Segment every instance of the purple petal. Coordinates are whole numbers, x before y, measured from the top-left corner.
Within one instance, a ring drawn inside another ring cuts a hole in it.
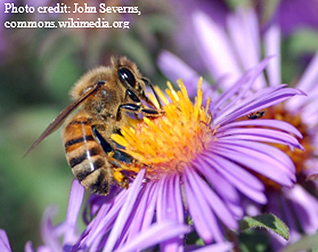
[[[180,224],[184,223],[184,210],[183,206],[182,199],[180,184],[180,176],[179,174],[173,175],[169,178],[167,178],[166,188],[163,190],[166,192],[161,195],[165,195],[162,200],[164,201],[164,208],[159,211],[163,214],[162,219],[165,220],[171,220]],[[179,251],[183,248],[184,238],[183,236],[180,236],[164,242],[160,244],[160,251]],[[160,200],[158,197],[158,201]]]
[[[226,158],[223,157],[218,155],[213,155],[213,157],[209,156],[208,155],[209,151],[203,154],[205,157],[207,162],[210,162],[211,159],[223,166],[223,169],[225,173],[234,178],[234,177],[238,180],[240,180],[243,184],[247,180],[249,181],[248,186],[258,191],[260,190],[264,190],[264,186],[262,182],[257,178],[245,169],[242,167],[237,165]]]
[[[307,100],[302,104],[302,108],[297,108],[303,110],[300,112],[303,112],[307,114],[308,115],[312,115],[317,111],[318,89],[318,81],[317,84],[314,89],[310,91],[310,95],[309,93],[308,98],[303,100]],[[290,107],[287,108],[290,109]]]
[[[165,213],[166,205],[165,206],[166,200],[166,192],[168,179],[167,178],[168,175],[163,175],[163,176],[158,182],[158,189],[160,192],[158,195],[156,210],[156,217],[158,222],[160,222],[165,219],[164,217]]]
[[[6,252],[10,252],[12,251],[10,245],[9,240],[5,231],[1,229],[0,230],[0,251]]]
[[[195,252],[211,252],[209,251],[218,252],[225,252],[232,251],[232,248],[235,246],[231,243],[215,243],[217,244],[208,245],[198,249],[192,251]]]
[[[130,242],[121,247],[117,250],[122,252],[127,251],[137,251],[153,246],[166,240],[168,240],[190,232],[191,230],[190,226],[178,224],[174,222],[168,221],[163,221],[165,222],[157,223],[152,225],[147,229],[140,233]]]
[[[142,189],[139,196],[140,198],[138,205],[135,211],[131,212],[133,213],[131,214],[135,216],[130,216],[131,222],[129,226],[129,230],[127,235],[127,239],[122,239],[121,245],[122,244],[126,242],[126,241],[129,242],[134,239],[134,238],[136,234],[144,229],[147,229],[151,222],[153,218],[154,213],[155,213],[154,209],[155,203],[149,201],[154,198],[150,196],[152,196],[154,192],[152,191],[153,186],[154,188],[153,183],[147,183]],[[146,224],[144,218],[146,214],[146,212],[150,210],[152,218],[149,220],[148,218]]]
[[[156,202],[158,197],[158,195],[160,192],[158,189],[158,185],[157,181],[153,182],[150,182],[146,185],[148,190],[151,190],[151,194],[149,195],[149,199],[147,202],[147,207],[145,208],[145,212],[144,216],[141,230],[143,230],[147,228],[150,224],[152,222],[155,211]]]
[[[222,121],[218,118],[214,120],[221,124],[226,124],[252,112],[261,110],[277,104],[295,95],[303,95],[303,92],[297,89],[289,88],[284,88],[282,89],[278,89],[274,92],[269,93],[268,95],[264,95],[262,99],[257,99],[257,94],[252,95],[254,96],[253,101],[249,101],[248,98],[236,105],[233,105],[232,110],[234,112],[229,111],[225,111],[225,115],[223,115]],[[280,86],[283,87],[285,86]]]
[[[296,138],[288,133],[270,129],[256,128],[232,128],[222,132],[223,133],[219,132],[218,135],[222,135],[222,140],[245,140],[252,141],[265,142],[281,144],[294,146],[294,147],[302,149],[300,144]]]
[[[99,195],[95,194],[91,195],[87,201],[86,202],[85,207],[83,213],[83,218],[87,226],[89,224],[96,215],[102,206],[107,213],[112,206],[116,197],[117,198],[119,193],[122,189],[116,186],[112,187],[111,191],[108,195],[104,196]],[[90,217],[90,219],[87,218]]]
[[[193,20],[194,28],[198,38],[200,46],[200,53],[202,54],[202,58],[205,60],[207,68],[211,73],[213,77],[217,80],[227,76],[227,80],[228,81],[224,82],[225,87],[228,87],[240,77],[242,73],[239,66],[235,60],[234,53],[231,47],[230,42],[225,32],[206,15],[202,12],[197,12],[193,14]]]
[[[252,180],[252,175],[248,174],[252,183],[246,183],[246,178],[238,176],[235,172],[236,170],[240,171],[243,168],[232,162],[228,160],[227,161],[227,157],[222,157],[222,155],[217,155],[213,152],[207,152],[206,157],[206,161],[209,165],[209,166],[217,171],[240,191],[248,197],[261,204],[263,204],[267,202],[266,198],[262,190],[256,190],[257,187],[264,187],[255,176]],[[201,170],[201,172],[209,179],[209,169]]]
[[[118,204],[117,206],[113,208],[115,209],[111,215],[112,216],[110,216],[104,212],[97,217],[99,218],[94,219],[95,223],[94,223],[97,227],[96,229],[92,227],[88,228],[83,232],[86,233],[81,240],[80,248],[85,248],[85,246],[90,248],[92,252],[93,251],[100,251],[105,245],[109,236],[109,232],[111,231],[115,221],[121,208]],[[94,231],[97,229],[101,231],[98,232]],[[77,249],[73,251],[77,251]],[[102,224],[101,223],[104,223],[104,225]],[[99,222],[100,219],[100,223]]]
[[[56,227],[53,226],[52,222],[52,218],[56,215],[57,211],[56,207],[51,206],[45,210],[41,223],[41,236],[44,244],[49,247],[53,249],[51,250],[58,251],[62,251],[62,247],[59,240],[60,234],[60,230]]]
[[[300,217],[299,222],[303,230],[306,234],[313,234],[316,232],[318,224],[318,204],[317,199],[307,192],[304,188],[299,185],[296,185],[295,187],[288,191],[287,197],[289,198],[293,206],[294,211],[296,216]]]
[[[37,252],[52,252],[52,249],[50,247],[44,246],[39,246],[36,251]]]
[[[24,251],[27,252],[35,252],[34,247],[33,249],[33,245],[31,241],[29,241],[25,244]],[[2,252],[2,249],[1,250]]]
[[[306,124],[308,128],[307,133],[313,138],[318,134],[316,134],[317,130],[318,112],[318,84],[317,86],[317,90],[311,92],[305,104],[303,104],[303,107],[296,108],[296,111],[294,110],[297,114],[297,111],[301,116],[302,122]],[[292,112],[293,114],[293,110],[289,110],[292,109],[286,105],[286,109]],[[313,144],[314,142],[318,142],[313,139]]]
[[[73,247],[75,248],[81,248],[86,245],[86,246],[95,248],[99,245],[100,241],[107,232],[112,228],[113,224],[117,217],[119,212],[123,205],[127,200],[128,190],[122,190],[117,196],[114,201],[110,210],[108,204],[103,204],[93,221],[88,225],[86,229],[83,233],[80,239],[80,243]]]
[[[111,251],[112,251],[117,241],[118,236],[120,235],[123,228],[130,214],[131,210],[133,207],[142,183],[143,178],[144,178],[145,171],[143,168],[138,174],[135,179],[131,186],[127,191],[129,191],[127,198],[127,200],[124,204],[120,212],[119,213],[114,225],[108,238],[106,245],[103,250],[104,252]]]
[[[142,186],[139,191],[138,195],[130,212],[131,212],[121,232],[120,236],[117,237],[117,241],[115,247],[116,249],[124,244],[129,240],[127,239],[133,239],[135,235],[139,233],[141,227],[143,216],[143,212],[146,208],[142,208],[141,201],[142,199],[145,195],[145,186]]]
[[[292,236],[294,237],[296,233],[299,233],[298,228],[297,218],[295,218],[294,211],[293,207],[291,203],[286,197],[282,197],[282,195],[280,195],[281,205],[282,214],[284,214],[280,216],[285,219],[284,220],[286,224],[290,229],[290,236]]]
[[[217,124],[224,116],[229,114],[233,111],[237,109],[237,104],[241,106],[243,104],[240,102],[242,98],[245,98],[247,91],[250,91],[250,88],[259,74],[263,71],[266,65],[270,58],[266,58],[259,64],[253,69],[245,73],[229,90],[225,92],[215,101],[210,104],[211,113],[214,119],[214,123]],[[246,98],[242,101],[246,103]],[[249,99],[253,99],[254,96]]]
[[[235,121],[222,126],[219,130],[225,131],[228,129],[233,127],[233,128],[242,126],[246,126],[248,127],[253,126],[268,127],[273,128],[280,129],[295,135],[297,137],[302,139],[302,135],[298,129],[292,125],[286,122],[277,120],[267,119],[263,119],[261,120],[253,120]]]
[[[249,154],[250,148],[252,149],[261,155],[265,155],[265,161],[266,159],[266,155],[272,160],[270,161],[266,161],[272,164],[270,165],[277,165],[277,169],[279,166],[283,172],[284,171],[288,174],[293,174],[295,173],[295,169],[294,164],[288,156],[284,152],[277,148],[273,146],[266,144],[256,142],[252,142],[238,141],[222,141],[226,146],[227,144],[229,149],[235,149],[236,147],[241,145],[243,148],[244,149],[240,149],[246,151],[245,147],[249,149],[247,154]]]
[[[84,189],[77,180],[73,180],[73,181],[70,193],[68,206],[66,219],[65,226],[66,226],[64,238],[64,244],[71,243],[75,242],[74,241],[77,237],[76,233],[78,216],[82,203],[84,195]]]
[[[237,163],[247,167],[254,171],[259,173],[285,186],[292,186],[294,181],[296,180],[294,172],[296,170],[292,162],[290,166],[287,166],[281,162],[279,157],[283,156],[287,155],[283,152],[280,153],[280,156],[275,157],[269,152],[263,150],[269,146],[265,144],[254,142],[236,141],[234,142],[233,140],[228,142],[224,141],[219,141],[214,144],[218,146],[212,152],[216,153]]]
[[[239,59],[243,66],[243,71],[249,70],[259,63],[261,59],[260,52],[260,36],[258,20],[256,13],[253,9],[244,9],[242,8],[237,10],[237,12],[231,15],[228,15],[228,25],[227,25],[229,32],[231,41],[236,50],[236,55],[239,55]],[[265,80],[263,75],[260,75],[255,82],[254,87],[257,89],[266,85]],[[235,55],[232,56],[234,59]]]
[[[280,68],[281,61],[281,57],[280,44],[281,38],[280,29],[277,24],[272,24],[266,32],[264,36],[265,57],[266,56],[276,56],[268,63],[267,67],[267,71],[268,81],[269,85],[274,86],[281,84],[281,66]]]
[[[169,198],[171,202],[174,201],[176,218],[179,224],[184,222],[184,206],[182,200],[183,194],[182,196],[181,187],[181,178],[178,174],[174,177],[174,181],[171,181],[173,189],[172,190],[170,193]]]
[[[189,171],[196,182],[197,185],[199,186],[202,193],[202,197],[204,198],[218,218],[229,228],[232,229],[236,229],[238,228],[238,224],[236,220],[232,214],[224,204],[224,203],[213,190],[213,189],[208,186],[206,182],[193,171]]]
[[[239,219],[243,217],[243,211],[240,200],[240,196],[239,194],[232,184],[230,183],[223,177],[213,169],[209,168],[208,168],[206,169],[205,169],[208,175],[206,178],[213,187],[213,188],[227,206],[235,216]],[[202,171],[201,166],[206,164],[202,164],[199,162],[193,163],[193,164],[196,168],[197,166],[198,171]]]
[[[171,81],[175,83],[180,77],[187,88],[187,91],[190,97],[194,97],[197,92],[197,83],[201,76],[196,72],[189,66],[179,58],[173,54],[167,51],[162,51],[159,56],[158,61],[158,65],[160,69]],[[202,85],[203,90],[207,89],[211,86],[207,82],[203,80]]]
[[[310,95],[311,95],[312,92],[314,88],[317,88],[318,80],[318,70],[317,72],[318,64],[318,52],[316,52],[316,53],[304,72],[297,85],[297,87]],[[307,101],[307,99],[302,99],[299,97],[297,98],[287,102],[286,106],[292,111],[299,107],[304,105]]]
[[[210,243],[214,240],[219,241],[225,240],[222,234],[221,229],[214,214],[210,209],[206,201],[201,197],[202,193],[193,177],[197,173],[191,173],[191,166],[184,171],[183,176],[185,195],[187,202],[188,202],[189,212],[193,220],[194,225],[197,232],[202,239],[206,243]]]
[[[179,175],[170,175],[165,178],[162,178],[162,180],[165,180],[165,183],[163,184],[161,193],[158,196],[158,202],[160,202],[157,209],[157,211],[161,212],[157,216],[158,220],[162,220],[167,219],[178,221],[181,223],[184,221],[183,214],[179,215],[181,213],[183,213],[183,205],[181,201],[180,180],[180,179]]]

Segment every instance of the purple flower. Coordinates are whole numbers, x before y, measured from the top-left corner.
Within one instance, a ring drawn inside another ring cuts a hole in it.
[[[203,95],[200,81],[196,101],[192,103],[182,82],[179,83],[181,91],[175,91],[170,84],[165,95],[159,88],[157,91],[163,103],[164,115],[155,119],[144,118],[122,128],[122,136],[114,135],[113,139],[125,148],[127,152],[139,161],[132,164],[122,164],[122,170],[139,173],[128,190],[115,189],[106,197],[92,195],[87,206],[87,227],[75,248],[80,249],[87,246],[95,250],[111,251],[126,243],[134,242],[136,234],[143,233],[151,225],[160,225],[167,220],[180,225],[193,223],[194,232],[201,238],[206,245],[225,242],[224,231],[228,229],[236,230],[238,226],[237,219],[242,217],[243,209],[240,203],[240,193],[258,203],[266,203],[263,184],[253,173],[259,173],[284,186],[292,186],[295,180],[294,166],[286,154],[265,142],[287,145],[293,148],[303,148],[291,134],[301,138],[299,131],[287,123],[275,120],[237,120],[259,110],[278,103],[302,92],[296,89],[287,88],[283,85],[272,88],[266,88],[250,95],[251,87],[269,61],[265,60],[238,80],[231,90],[226,92],[210,103],[203,104]],[[160,250],[176,251],[184,248],[185,236],[181,235],[160,243]]]
[[[317,173],[318,165],[317,159],[318,131],[318,106],[317,102],[318,92],[318,53],[316,53],[303,75],[295,86],[308,93],[308,97],[296,97],[276,106],[269,107],[262,119],[266,120],[275,118],[288,122],[298,128],[304,136],[300,142],[306,150],[305,152],[297,150],[293,153],[286,146],[275,145],[288,154],[295,163],[298,183],[293,189],[283,188],[267,179],[262,179],[266,190],[266,194],[269,201],[265,210],[274,213],[289,225],[291,229],[291,241],[295,241],[302,232],[311,234],[317,230],[318,224],[317,198],[311,195],[317,195],[316,187],[312,183],[305,180],[308,175]],[[263,47],[266,56],[275,56],[270,59],[266,68],[267,80],[264,75],[259,75],[252,87],[256,91],[268,86],[275,88],[281,84],[280,38],[281,34],[279,25],[273,21],[262,36],[260,30],[256,13],[252,9],[240,10],[227,16],[227,28],[214,22],[204,13],[197,13],[193,16],[193,20],[199,45],[208,70],[217,83],[217,87],[224,90],[231,89],[231,81],[239,78],[242,72],[248,70],[261,59],[261,48]],[[190,79],[186,74],[191,72],[191,76],[199,75],[191,69],[183,72],[188,66],[175,56],[167,52],[163,52],[159,58],[159,66],[167,76],[174,80],[177,73],[181,73],[180,77]],[[165,68],[165,63],[174,61],[173,73]],[[254,120],[260,123],[264,120]]]

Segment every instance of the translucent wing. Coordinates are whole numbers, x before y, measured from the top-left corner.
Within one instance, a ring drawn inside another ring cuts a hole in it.
[[[40,136],[32,145],[28,150],[24,156],[25,156],[33,149],[42,141],[48,136],[58,129],[63,123],[68,116],[70,114],[86,99],[91,95],[95,93],[101,85],[105,83],[105,81],[99,81],[99,82],[95,84],[95,86],[90,89],[85,93],[78,99],[72,103],[61,112],[51,123],[44,131]]]

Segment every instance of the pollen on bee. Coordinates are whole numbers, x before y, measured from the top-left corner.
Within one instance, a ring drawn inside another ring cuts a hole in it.
[[[128,188],[129,186],[128,182],[127,182],[125,177],[123,173],[122,174],[122,169],[118,168],[113,168],[113,176],[114,180],[118,182],[118,184],[125,188]]]

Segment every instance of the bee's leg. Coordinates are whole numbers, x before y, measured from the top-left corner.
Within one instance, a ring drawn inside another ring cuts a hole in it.
[[[126,95],[130,97],[129,98],[137,104],[140,104],[140,107],[142,103],[140,99],[132,90],[128,89],[126,91]],[[158,96],[156,92],[156,97],[158,100],[158,104],[159,102],[160,109],[155,108],[155,106],[154,105],[149,98],[145,96],[145,94],[142,95],[142,98],[145,99],[146,102],[150,104],[154,107],[154,109],[150,109],[154,111],[159,111],[162,115],[163,111],[161,109],[162,105],[161,104]],[[155,92],[154,88],[153,91]]]
[[[134,159],[132,156],[119,149],[113,148],[111,144],[98,132],[95,125],[93,125],[92,128],[93,133],[95,136],[98,142],[102,147],[106,154],[108,154],[113,153],[113,154],[109,156],[110,160],[107,160],[114,166],[113,171],[113,176],[120,186],[127,188],[128,188],[129,184],[128,183],[128,178],[123,174],[120,164],[116,161],[124,162],[129,164],[133,163]]]
[[[114,150],[114,153],[113,158],[119,161],[124,162],[130,164],[132,164],[134,160],[134,158],[130,155],[123,151],[119,149],[115,149],[117,150]]]
[[[112,145],[106,141],[104,137],[100,134],[96,128],[96,125],[92,125],[92,130],[94,135],[98,142],[102,147],[105,153],[107,153],[107,154],[113,151],[114,151],[114,149]]]
[[[98,142],[102,147],[105,153],[108,154],[112,152],[114,153],[111,157],[119,161],[131,164],[133,161],[134,160],[132,156],[131,156],[125,152],[119,149],[113,148],[113,147],[97,130],[95,125],[93,125],[92,128],[93,133],[96,138]]]
[[[132,156],[123,151],[119,149],[115,149],[112,158],[114,159],[110,162],[116,167],[118,167],[119,168],[114,168],[113,174],[114,178],[121,186],[126,188],[126,190],[129,186],[129,182],[128,178],[125,174],[121,168],[121,166],[117,161],[123,162],[128,164],[132,164],[135,160]]]
[[[124,109],[125,110],[129,112],[136,113],[141,113],[145,116],[150,117],[157,117],[162,115],[163,113],[163,111],[153,109],[143,108],[141,105],[132,103],[125,103],[127,104],[122,104],[119,106],[117,116],[119,113],[119,120],[120,118],[120,110]]]
[[[157,109],[145,108],[142,103],[138,96],[132,91],[128,89],[126,91],[126,95],[129,96],[132,101],[136,103],[129,103],[121,104],[118,108],[117,114],[116,116],[116,120],[120,120],[121,118],[121,110],[123,109],[129,112],[135,113],[135,114],[140,112],[141,113],[145,116],[150,117],[154,117],[161,116],[164,112],[163,110]]]

